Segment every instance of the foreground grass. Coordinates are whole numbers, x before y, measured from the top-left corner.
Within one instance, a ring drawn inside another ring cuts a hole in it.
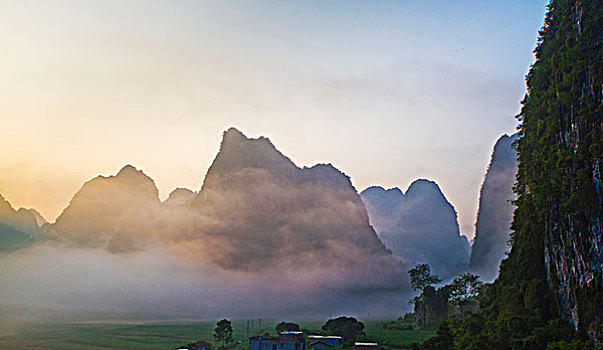
[[[0,349],[48,349],[53,350],[64,349],[69,350],[73,349],[92,350],[109,349],[132,350],[162,349],[169,350],[197,340],[213,341],[212,336],[215,322],[197,322],[193,323],[163,323],[130,325],[112,324],[46,324],[32,325],[22,328],[12,335],[0,337]],[[422,342],[434,333],[430,330],[390,330],[382,328],[379,321],[365,321],[365,330],[368,339],[376,341],[393,349],[400,349],[409,348],[413,342]],[[237,350],[244,350],[248,349],[247,336],[247,321],[233,321],[233,336]],[[260,326],[256,319],[249,335],[267,332],[274,334],[276,321],[263,320]],[[310,329],[319,329],[324,321],[300,322],[303,327]]]

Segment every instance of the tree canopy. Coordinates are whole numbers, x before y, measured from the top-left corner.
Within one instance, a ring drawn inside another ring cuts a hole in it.
[[[279,333],[286,331],[300,331],[300,327],[298,324],[290,322],[280,322],[275,328],[276,332]]]
[[[463,302],[468,301],[476,297],[479,293],[480,288],[484,284],[479,280],[479,276],[471,273],[466,273],[457,277],[447,286],[449,293],[450,299],[454,301]]]
[[[412,269],[408,271],[411,281],[411,286],[414,290],[418,290],[422,291],[426,288],[424,287],[436,285],[442,282],[441,278],[437,276],[431,274],[430,266],[427,264],[419,264]]]
[[[323,325],[321,329],[328,334],[333,335],[341,336],[343,341],[354,340],[366,336],[364,332],[364,324],[355,318],[342,316],[335,319],[330,319]]]
[[[233,339],[232,338],[233,329],[230,321],[226,319],[221,319],[223,320],[218,321],[214,330],[214,338],[222,343],[222,349],[228,344],[232,343]]]

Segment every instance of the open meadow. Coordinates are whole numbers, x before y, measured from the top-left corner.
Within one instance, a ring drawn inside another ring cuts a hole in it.
[[[0,337],[0,349],[10,349],[93,350],[108,349],[123,350],[174,349],[194,341],[203,340],[214,341],[212,336],[215,322],[206,321],[204,322],[134,324],[38,324],[20,328],[13,334]],[[433,334],[432,330],[409,330],[385,329],[381,326],[383,321],[374,320],[365,322],[365,331],[368,339],[375,341],[392,349],[400,349],[409,348],[413,342],[421,342]],[[247,320],[233,320],[233,337],[237,350],[243,350],[248,348],[247,337],[267,332],[274,334],[277,321],[263,320],[259,325],[257,318],[247,334]],[[303,328],[312,329],[319,329],[324,321],[307,321],[299,323]]]

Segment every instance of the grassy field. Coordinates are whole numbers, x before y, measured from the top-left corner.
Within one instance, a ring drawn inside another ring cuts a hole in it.
[[[19,330],[13,335],[0,337],[0,349],[76,349],[89,350],[112,349],[131,350],[162,349],[169,350],[197,340],[212,340],[212,335],[215,322],[196,322],[194,323],[163,323],[128,325],[114,324],[46,324],[30,325]],[[381,321],[365,321],[367,338],[396,349],[408,348],[414,341],[421,341],[433,334],[431,330],[388,330],[381,327]],[[233,337],[237,344],[237,350],[247,350],[247,331],[246,321],[242,321],[233,321]],[[267,332],[274,334],[275,321],[263,320],[258,328],[258,320],[254,320],[254,329],[250,331],[250,335]],[[310,329],[320,329],[323,321],[314,322],[299,322],[301,326]]]

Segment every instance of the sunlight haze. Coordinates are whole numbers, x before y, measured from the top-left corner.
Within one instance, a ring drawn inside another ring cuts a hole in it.
[[[126,164],[133,164],[155,180],[163,200],[176,186],[199,190],[208,167],[218,152],[223,132],[233,125],[251,137],[267,136],[279,150],[300,167],[329,162],[349,176],[358,192],[372,185],[405,189],[418,177],[436,181],[459,214],[461,233],[473,237],[479,191],[494,143],[503,133],[514,134],[521,100],[525,92],[524,77],[534,59],[532,52],[545,10],[545,1],[457,1],[452,8],[449,1],[315,1],[293,2],[263,1],[127,1],[74,1],[38,2],[4,1],[0,3],[0,47],[0,120],[1,124],[0,191],[15,207],[35,208],[53,222],[83,183],[98,175],[113,175]]]

